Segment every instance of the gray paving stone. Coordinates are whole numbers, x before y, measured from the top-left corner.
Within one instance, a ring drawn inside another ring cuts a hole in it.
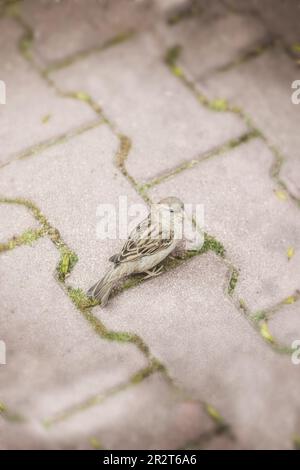
[[[211,97],[226,98],[234,104],[243,108],[252,118],[256,126],[261,129],[272,144],[277,146],[286,159],[280,175],[294,196],[300,198],[300,168],[299,147],[300,143],[299,124],[299,113],[300,105],[293,104],[291,99],[292,91],[291,85],[297,78],[299,74],[296,66],[291,60],[279,47],[263,54],[259,57],[234,68],[230,71],[212,76],[203,82],[199,82],[199,86]]]
[[[101,275],[109,264],[108,258],[119,250],[123,242],[116,239],[97,239],[97,226],[102,219],[97,213],[98,207],[102,204],[112,204],[118,211],[119,203],[119,197],[127,197],[128,205],[144,203],[113,164],[115,154],[118,148],[118,141],[104,124],[99,127],[73,138],[67,142],[49,149],[33,157],[12,163],[1,171],[0,178],[1,193],[7,197],[21,197],[33,200],[40,208],[49,220],[60,232],[63,238],[78,255],[79,261],[69,279],[74,285],[85,289]]]
[[[133,345],[125,344],[104,340],[96,334],[93,328],[73,306],[69,299],[53,278],[53,272],[58,259],[58,252],[49,240],[42,239],[34,247],[22,247],[1,255],[0,273],[2,290],[1,299],[1,339],[5,341],[7,350],[6,365],[1,366],[1,400],[8,408],[36,422],[44,419],[48,416],[89,397],[95,389],[100,392],[127,381],[131,375],[146,365],[146,361]]]
[[[206,444],[204,446],[200,446],[200,449],[207,450],[243,450],[247,448],[245,445],[238,442],[238,438],[231,438],[225,434],[220,434],[222,435],[217,435]]]
[[[51,449],[51,445],[47,441],[47,437],[45,431],[39,427],[36,423],[17,422],[10,422],[1,418],[0,419],[0,450],[28,450],[26,449],[38,450]]]
[[[230,9],[234,9],[246,13],[244,14],[251,13],[257,15],[261,18],[270,31],[281,36],[284,41],[288,43],[299,42],[299,25],[298,20],[300,12],[300,6],[298,0],[290,0],[286,1],[276,0],[266,0],[262,2],[259,0],[226,0],[226,4]]]
[[[40,65],[47,66],[63,60],[68,57],[95,47],[100,47],[110,40],[130,31],[148,27],[153,14],[151,2],[145,0],[136,2],[129,0],[108,1],[102,0],[89,0],[88,7],[85,0],[64,0],[63,2],[30,0],[23,3],[21,9],[22,16],[34,31],[35,39],[33,46],[34,57]]]
[[[300,280],[299,263],[299,241],[300,229],[298,208],[287,200],[280,200],[274,192],[276,188],[268,174],[274,157],[261,140],[255,139],[223,155],[207,160],[167,181],[153,188],[150,196],[156,200],[171,193],[179,197],[186,203],[204,204],[204,224],[207,231],[218,238],[225,246],[229,258],[240,270],[240,276],[236,289],[237,295],[244,300],[251,310],[256,310],[270,307],[288,296],[299,287]],[[290,246],[295,248],[295,256],[288,262],[287,251]]]
[[[13,237],[21,234],[28,229],[34,229],[38,227],[38,223],[36,221],[29,213],[24,207],[7,204],[0,204],[0,243],[4,243]]]
[[[60,98],[33,69],[31,65],[22,57],[18,49],[18,43],[23,33],[11,19],[0,19],[0,26],[3,37],[3,46],[0,53],[1,67],[1,78],[6,84],[6,105],[1,105],[0,122],[0,134],[1,144],[0,165],[12,159],[16,154],[42,142],[53,138],[80,126],[85,123],[95,119],[95,115],[85,104],[70,99]]]
[[[269,320],[269,329],[272,335],[280,342],[288,347],[292,347],[292,342],[296,340],[300,340],[300,308],[299,303],[296,302],[290,305],[286,305],[282,306],[278,312]]]
[[[188,4],[189,2],[186,0],[155,0],[156,3],[158,8],[166,12],[174,9],[181,8]]]
[[[155,374],[141,383],[107,400],[102,404],[80,412],[64,422],[58,423],[49,430],[49,438],[54,443],[58,441],[63,448],[91,449],[91,438],[96,439],[105,449],[181,449],[189,442],[201,437],[205,433],[212,430],[214,426],[213,422],[204,412],[202,407],[199,403],[183,399],[167,385],[160,375]]]
[[[211,253],[195,258],[178,269],[133,289],[128,290],[112,300],[111,304],[105,309],[99,310],[99,316],[112,327],[131,329],[144,337],[154,354],[161,358],[168,368],[171,376],[195,398],[207,401],[218,410],[230,425],[239,442],[248,448],[291,448],[290,435],[296,431],[296,418],[300,408],[299,396],[296,385],[299,381],[299,373],[286,356],[280,356],[267,346],[248,322],[234,307],[223,291],[226,277],[226,266]]]
[[[182,48],[180,63],[194,79],[198,79],[209,74],[214,70],[225,66],[235,61],[249,51],[267,40],[267,34],[263,25],[260,21],[250,16],[239,15],[232,13],[225,13],[216,17],[216,13],[210,11],[212,7],[208,6],[208,13],[204,10],[203,15],[198,15],[188,20],[179,22],[177,25],[171,27],[166,25],[159,28],[160,33],[167,45],[172,46],[179,44]],[[214,4],[217,2],[209,2]]]
[[[245,131],[245,126],[238,117],[229,114],[217,113],[201,107],[193,95],[173,76],[162,62],[161,45],[149,34],[144,34],[114,48],[92,56],[72,66],[51,75],[60,88],[67,90],[84,90],[92,96],[121,131],[132,139],[133,146],[128,158],[127,167],[130,174],[141,182],[160,174],[175,166],[223,143],[233,137],[237,137]]]

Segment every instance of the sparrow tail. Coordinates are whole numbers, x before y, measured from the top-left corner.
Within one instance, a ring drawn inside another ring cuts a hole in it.
[[[100,280],[87,291],[87,296],[91,298],[101,302],[101,306],[103,307],[107,304],[110,293],[116,282],[121,278],[120,273],[118,267],[114,266],[109,269],[102,279]]]

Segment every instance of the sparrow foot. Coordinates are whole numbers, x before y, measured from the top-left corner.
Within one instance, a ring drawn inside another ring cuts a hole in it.
[[[152,277],[156,277],[162,274],[163,266],[157,267],[157,266],[153,268],[152,269],[144,272],[148,275],[144,277],[143,280],[145,280]]]

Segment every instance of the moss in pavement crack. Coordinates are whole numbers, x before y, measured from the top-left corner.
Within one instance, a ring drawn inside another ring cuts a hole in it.
[[[22,245],[31,245],[40,238],[46,235],[46,231],[42,228],[37,228],[39,229],[29,229],[24,232],[20,235],[17,236],[13,236],[10,240],[6,241],[8,242],[0,243],[0,253],[6,251],[11,250]]]
[[[75,252],[69,249],[67,246],[63,245],[60,250],[60,260],[57,267],[58,279],[63,282],[66,278],[71,272],[78,260],[78,258]]]
[[[120,33],[112,37],[103,43],[99,45],[94,46],[89,49],[77,52],[59,61],[53,63],[43,70],[43,73],[47,75],[62,69],[70,66],[92,55],[103,51],[109,48],[120,44],[130,39],[135,35],[135,31],[129,30]]]
[[[175,176],[188,169],[194,168],[197,165],[209,159],[222,155],[230,150],[234,149],[240,145],[244,144],[255,138],[259,136],[256,130],[255,130],[244,133],[240,136],[236,138],[230,139],[226,142],[218,147],[215,148],[200,155],[192,160],[187,161],[174,168],[170,171],[143,184],[139,188],[140,192],[146,193],[150,188],[170,179]]]
[[[43,421],[44,426],[48,428],[58,423],[66,420],[81,412],[82,412],[90,408],[101,404],[114,396],[118,393],[124,391],[133,386],[140,384],[144,380],[154,374],[157,373],[163,372],[166,379],[165,370],[161,363],[155,359],[151,359],[148,366],[140,370],[131,376],[128,381],[121,383],[106,391],[98,393],[81,402],[79,402],[72,406],[44,420]]]
[[[7,408],[5,404],[1,401],[0,402],[0,417],[10,422],[16,423],[20,423],[25,421],[25,418],[20,414],[15,412],[10,409]]]
[[[228,287],[228,293],[231,297],[233,295],[236,285],[238,281],[239,273],[237,269],[233,267],[229,282]]]
[[[226,99],[220,98],[210,100],[200,91],[198,86],[189,78],[187,76],[182,68],[178,64],[182,49],[181,45],[175,45],[167,50],[165,57],[165,62],[172,74],[182,81],[183,84],[190,90],[201,105],[213,111],[222,112],[228,112],[233,113],[240,117],[250,131],[255,132],[257,136],[263,140],[273,155],[273,162],[270,169],[270,175],[277,185],[287,192],[291,201],[300,209],[300,199],[295,196],[288,188],[286,184],[280,179],[280,172],[285,159],[284,157],[277,147],[270,143],[268,139],[260,129],[256,128],[252,119],[244,110],[237,106],[230,104]]]

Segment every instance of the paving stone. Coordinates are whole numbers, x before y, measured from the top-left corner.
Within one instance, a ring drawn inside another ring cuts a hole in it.
[[[230,425],[239,442],[243,443],[248,448],[291,448],[291,434],[295,432],[297,413],[300,409],[299,396],[296,385],[299,381],[299,372],[290,362],[289,358],[275,353],[262,339],[243,316],[238,312],[223,291],[226,278],[226,265],[212,254],[207,254],[196,258],[175,270],[132,289],[127,290],[112,300],[106,309],[99,309],[99,314],[110,327],[130,329],[138,333],[146,340],[154,354],[162,360],[177,383],[195,398],[207,401],[216,408]]]
[[[99,277],[109,265],[108,258],[119,251],[124,242],[117,239],[99,239],[97,235],[97,227],[102,219],[97,213],[98,208],[103,204],[111,204],[118,212],[119,202],[119,197],[127,197],[128,205],[137,204],[143,204],[142,200],[113,164],[115,154],[119,143],[105,125],[101,126],[45,151],[36,156],[12,163],[1,171],[0,177],[1,193],[7,197],[22,197],[31,200],[37,204],[49,220],[60,232],[63,238],[78,255],[79,261],[69,279],[74,285],[85,289]],[[126,221],[116,218],[122,229]],[[132,223],[133,217],[128,217]],[[118,230],[115,236],[119,236]],[[116,216],[120,217],[117,211]]]
[[[94,55],[72,66],[51,75],[60,88],[67,90],[84,90],[96,100],[120,130],[131,138],[133,143],[126,165],[130,174],[141,182],[160,174],[175,166],[223,143],[231,138],[236,137],[245,132],[245,126],[237,116],[215,112],[201,107],[195,98],[169,71],[162,61],[161,45],[149,34],[144,34],[112,49]]]
[[[199,82],[199,86],[211,97],[227,98],[232,103],[243,108],[252,118],[256,126],[261,129],[272,144],[278,147],[287,160],[284,164],[280,175],[294,196],[300,198],[300,167],[299,148],[300,144],[299,123],[299,105],[293,104],[291,99],[292,91],[291,85],[297,78],[299,74],[296,66],[279,47],[263,54],[254,60],[247,62],[224,73],[216,74],[203,82]]]
[[[179,10],[180,11],[189,5],[190,2],[187,0],[155,0],[158,9],[164,13],[172,13]]]
[[[21,10],[22,16],[34,31],[35,40],[32,50],[37,61],[42,65],[48,66],[54,63],[59,62],[73,55],[95,47],[99,47],[125,33],[142,28],[146,28],[150,22],[153,14],[151,2],[145,0],[136,2],[129,0],[108,1],[102,0],[89,0],[88,7],[85,0],[66,0],[59,2],[50,0],[42,1],[30,0],[23,3]]]
[[[282,306],[276,314],[272,316],[268,323],[269,323],[269,329],[274,337],[283,344],[288,347],[292,347],[292,342],[296,340],[300,340],[300,308],[299,303],[295,302],[294,304]]]
[[[295,42],[299,42],[299,24],[298,20],[300,12],[300,6],[298,0],[279,1],[269,0],[262,2],[259,0],[225,0],[228,7],[242,12],[246,14],[250,13],[258,15],[264,22],[270,31],[281,36],[284,41],[292,43]]]
[[[65,448],[87,449],[91,448],[91,438],[97,439],[103,448],[115,450],[130,449],[179,449],[184,447],[188,442],[198,438],[207,432],[213,430],[214,426],[211,419],[204,413],[203,409],[199,403],[182,399],[177,393],[173,391],[160,375],[155,374],[138,385],[134,386],[119,394],[106,400],[103,404],[89,408],[73,416],[64,422],[58,423],[49,430],[49,437],[53,443],[58,442]]]
[[[1,366],[1,400],[8,409],[15,410],[23,416],[35,421],[43,420],[48,416],[89,397],[95,390],[101,392],[128,380],[131,375],[146,365],[146,361],[133,345],[108,341],[103,339],[96,334],[93,328],[73,306],[70,300],[53,278],[53,272],[58,260],[58,252],[49,240],[44,239],[36,243],[35,247],[21,247],[1,255],[0,275],[1,279],[1,338],[6,344],[6,365]]]
[[[89,107],[82,103],[70,99],[60,98],[33,69],[31,65],[22,57],[18,49],[18,43],[23,33],[11,19],[0,19],[0,26],[4,41],[0,54],[1,66],[1,78],[6,84],[6,105],[1,105],[0,114],[0,133],[1,145],[0,165],[5,163],[14,157],[16,153],[23,151],[42,142],[61,135],[90,121],[95,119],[95,115]]]
[[[38,227],[38,223],[36,221],[24,207],[7,204],[0,204],[0,243],[4,243],[13,237],[13,236],[20,235],[28,229],[34,229]]]
[[[233,439],[229,437],[225,434],[221,434],[216,436],[203,446],[200,446],[200,449],[207,450],[244,450],[246,447],[237,441],[237,438]]]
[[[17,422],[10,422],[1,418],[0,419],[0,450],[25,450],[29,449],[34,450],[38,450],[51,449],[51,445],[46,438],[45,431],[39,427],[36,423]]]
[[[298,209],[287,200],[280,200],[274,192],[276,187],[269,174],[273,158],[272,154],[261,140],[255,139],[223,155],[204,161],[197,166],[153,188],[150,195],[156,200],[171,193],[181,198],[185,203],[204,204],[204,225],[207,231],[221,241],[226,248],[228,257],[240,271],[239,281],[236,287],[237,294],[244,300],[251,310],[256,310],[270,307],[288,296],[299,287],[300,281],[299,263],[300,257],[299,247],[300,227]],[[288,262],[287,249],[294,246],[295,256]]]
[[[257,19],[247,16],[230,13],[225,13],[221,16],[216,17],[216,12],[212,12],[209,6],[208,11],[204,10],[203,14],[195,16],[188,20],[179,22],[176,26],[162,26],[158,29],[166,42],[169,46],[173,46],[178,43],[182,48],[180,59],[180,63],[194,79],[198,79],[211,73],[213,70],[221,68],[237,60],[250,50],[252,50],[260,44],[266,42],[267,38],[267,33],[262,23]],[[217,2],[209,2],[214,4]]]

